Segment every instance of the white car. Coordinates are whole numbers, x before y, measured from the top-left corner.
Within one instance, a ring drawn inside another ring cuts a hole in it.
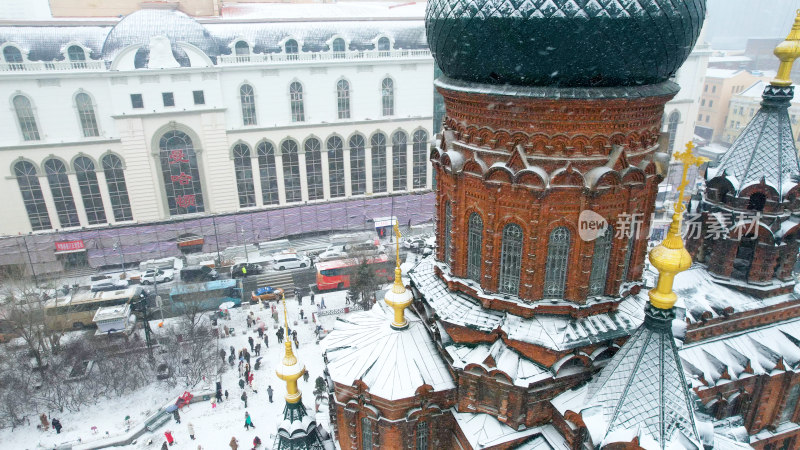
[[[91,291],[94,292],[115,290],[128,288],[128,280],[122,280],[118,278],[107,275],[97,275],[91,277]]]
[[[171,281],[175,278],[174,274],[174,270],[168,269],[164,270],[160,269],[149,269],[142,274],[140,279],[142,284],[162,283]]]
[[[317,262],[322,262],[340,259],[348,258],[348,253],[340,249],[337,248],[333,249],[329,249],[319,254],[317,258]]]
[[[311,263],[310,259],[304,256],[293,253],[282,253],[274,255],[273,260],[273,268],[279,270],[310,267]]]

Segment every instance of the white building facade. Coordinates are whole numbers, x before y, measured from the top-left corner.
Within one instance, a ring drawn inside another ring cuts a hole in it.
[[[294,205],[431,190],[431,171],[427,156],[432,127],[432,97],[433,61],[425,43],[423,22],[395,20],[361,22],[329,21],[323,23],[245,22],[212,20],[204,24],[179,12],[143,9],[109,25],[96,22],[0,27],[0,98],[6,99],[8,107],[1,109],[0,164],[7,172],[0,182],[5,196],[4,220],[0,223],[0,234],[62,231],[159,222],[170,219],[243,212]]]

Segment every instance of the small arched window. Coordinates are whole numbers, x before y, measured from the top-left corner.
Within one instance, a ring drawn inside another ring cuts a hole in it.
[[[387,188],[387,182],[386,151],[387,149],[386,144],[387,140],[385,134],[379,132],[373,135],[371,139],[372,184],[372,193],[379,193],[386,192]]]
[[[373,445],[373,436],[371,424],[369,418],[365,417],[361,419],[362,448],[365,450],[372,449]]]
[[[263,205],[274,205],[279,203],[279,192],[275,156],[275,151],[274,147],[271,143],[264,141],[257,146],[257,151],[261,184]]]
[[[569,229],[565,227],[557,227],[550,234],[548,245],[548,252],[546,265],[544,291],[544,298],[554,298],[561,299],[564,295],[566,283],[570,242],[571,238]]]
[[[67,56],[73,68],[86,68],[86,56],[85,52],[83,48],[77,45],[71,45],[67,50]]]
[[[350,150],[350,156],[351,190],[352,195],[363,195],[366,191],[366,175],[365,152],[365,140],[362,135],[356,134],[350,138],[349,144]]]
[[[332,49],[334,53],[334,58],[345,58],[346,44],[343,38],[335,38],[332,43]]]
[[[287,55],[287,59],[294,60],[298,59],[299,48],[297,40],[292,39],[288,39],[285,44],[285,51]]]
[[[350,118],[350,88],[348,80],[339,80],[337,83],[337,103],[338,119],[346,119]]]
[[[308,138],[304,145],[306,163],[306,167],[308,191],[308,200],[319,200],[324,198],[324,183],[322,170],[321,145],[320,141],[315,138]]]
[[[382,96],[382,112],[384,116],[389,116],[394,115],[394,91],[393,80],[388,77],[382,80],[381,94]]]
[[[345,176],[344,167],[343,144],[342,139],[337,136],[332,136],[327,141],[327,147],[329,167],[329,177],[330,197],[333,198],[345,196]]]
[[[256,206],[255,191],[254,187],[252,166],[250,149],[246,144],[240,143],[234,146],[233,151],[234,166],[240,207],[243,208]]]
[[[3,50],[3,56],[5,62],[11,70],[23,70],[24,68],[23,57],[21,51],[16,47],[12,45],[7,45]]]
[[[281,144],[281,148],[283,168],[286,202],[298,202],[302,200],[302,191],[300,173],[298,149],[298,144],[294,140],[288,139]]]
[[[595,296],[604,295],[606,281],[614,232],[609,224],[602,235],[597,237],[595,241],[594,252],[589,282],[589,296]]]
[[[407,189],[407,136],[405,132],[401,131],[397,131],[392,136],[392,152],[393,174],[393,187],[394,191],[399,191]]]
[[[80,226],[79,218],[73,197],[67,173],[66,167],[59,159],[50,159],[45,162],[44,167],[50,187],[53,199],[59,219],[62,228],[75,227]]]
[[[14,174],[21,192],[25,209],[28,215],[31,226],[33,231],[46,230],[52,228],[40,183],[37,175],[35,166],[29,162],[25,161],[20,161],[14,165]]]
[[[499,292],[505,294],[518,295],[519,290],[523,236],[522,228],[516,224],[512,223],[505,226],[503,230],[502,239],[500,272],[499,287]]]
[[[88,157],[77,157],[73,163],[75,172],[89,225],[101,224],[106,222],[106,217],[99,188],[99,184],[97,180],[94,163]]]
[[[428,450],[429,446],[428,442],[429,434],[428,422],[418,422],[416,429],[416,450]]]
[[[426,152],[428,137],[427,132],[423,130],[418,130],[413,133],[412,154],[412,167],[413,171],[412,176],[412,185],[414,189],[426,187],[427,175],[427,152]]]
[[[23,95],[18,95],[13,98],[12,102],[17,116],[21,132],[25,141],[40,140],[40,135],[34,114],[32,105],[29,99]]]
[[[248,43],[244,41],[237,41],[234,48],[236,57],[237,56],[249,56],[250,54],[250,47]]]
[[[483,222],[480,216],[476,213],[472,213],[469,218],[468,233],[468,246],[467,269],[467,277],[480,283],[482,263],[482,244]]]
[[[629,238],[627,246],[626,251],[624,262],[623,271],[622,281],[623,283],[627,281],[631,260],[635,243],[635,238],[633,232],[631,232]]]
[[[132,211],[128,194],[127,189],[122,162],[116,155],[107,155],[102,159],[102,163],[110,198],[112,210],[114,214],[115,221],[120,222],[133,220]]]
[[[392,49],[390,48],[391,44],[390,39],[387,37],[382,37],[378,40],[377,47],[378,51],[381,52],[388,52]]]
[[[444,260],[443,262],[449,265],[451,260],[452,252],[452,231],[453,219],[451,202],[447,200],[445,204],[444,217],[444,227],[443,231],[444,237]]]
[[[303,122],[304,120],[303,86],[298,82],[294,82],[290,84],[290,102],[292,122]]]
[[[680,121],[680,113],[677,111],[673,111],[669,116],[667,126],[667,132],[669,136],[669,142],[668,146],[670,154],[674,151],[674,145],[677,135],[677,131],[678,125]]]
[[[85,93],[80,93],[76,95],[75,99],[84,138],[85,137],[94,137],[99,136],[99,131],[92,101],[89,95]]]
[[[257,124],[256,110],[254,96],[254,90],[252,86],[248,84],[243,84],[240,88],[240,97],[242,112],[243,125],[248,126]]]

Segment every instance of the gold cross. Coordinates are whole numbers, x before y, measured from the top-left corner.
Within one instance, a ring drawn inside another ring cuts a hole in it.
[[[676,160],[682,162],[682,175],[681,182],[678,188],[679,195],[674,210],[674,212],[678,214],[682,213],[685,209],[683,202],[684,198],[684,192],[686,187],[689,183],[687,177],[688,168],[693,165],[698,166],[711,160],[701,156],[695,156],[692,151],[696,147],[690,140],[686,145],[686,149],[682,152],[675,153],[673,156]]]

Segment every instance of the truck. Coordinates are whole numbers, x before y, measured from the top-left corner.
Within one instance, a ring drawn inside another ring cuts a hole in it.
[[[173,287],[170,293],[170,303],[169,307],[173,314],[179,314],[184,312],[191,308],[195,308],[202,311],[211,310],[216,310],[224,303],[231,302],[236,306],[241,305],[242,294],[242,290],[238,280],[227,279],[225,280],[218,280],[201,283],[185,284]]]

